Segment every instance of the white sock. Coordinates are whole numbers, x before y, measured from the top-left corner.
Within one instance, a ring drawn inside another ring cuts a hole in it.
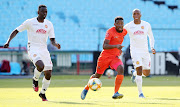
[[[135,80],[138,88],[139,94],[143,93],[142,92],[142,76],[137,75]]]
[[[34,75],[33,79],[36,81],[38,81],[41,74],[41,72],[39,72],[35,67],[34,71]]]
[[[42,81],[42,89],[40,93],[45,94],[45,92],[49,86],[50,84],[50,80],[48,80],[44,77]]]
[[[137,71],[135,70],[134,69],[133,75],[136,76],[137,75]]]

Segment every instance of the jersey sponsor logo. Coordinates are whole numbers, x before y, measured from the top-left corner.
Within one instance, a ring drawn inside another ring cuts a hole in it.
[[[141,26],[141,29],[144,29],[144,26]]]
[[[48,28],[47,24],[46,26],[45,24],[45,28]]]
[[[144,32],[139,30],[137,31],[136,31],[132,34],[137,35],[144,35]]]
[[[36,33],[45,34],[46,34],[46,30],[42,29],[38,29],[36,32]]]

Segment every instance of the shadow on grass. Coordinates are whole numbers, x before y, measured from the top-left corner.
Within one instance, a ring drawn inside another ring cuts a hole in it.
[[[180,102],[180,99],[168,98],[156,98],[154,99],[161,100],[179,100]]]
[[[174,105],[172,104],[167,103],[163,103],[151,102],[143,102],[145,103],[141,102],[130,102],[132,101],[127,102],[121,101],[123,102],[112,102],[115,103],[130,104],[152,104],[165,105]],[[106,100],[106,103],[113,103],[111,102],[107,102]],[[93,102],[97,102],[99,101],[95,101]],[[117,100],[118,100],[118,99],[117,98]]]
[[[93,103],[83,103],[77,102],[65,101],[47,101],[49,102],[62,104],[76,104],[80,105],[78,104],[87,105],[97,105]]]

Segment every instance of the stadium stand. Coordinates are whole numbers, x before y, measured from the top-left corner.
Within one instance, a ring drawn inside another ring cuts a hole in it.
[[[35,2],[31,0],[1,0],[0,3],[1,7],[0,12],[1,12],[0,17],[0,32],[1,34],[0,45],[3,45],[6,41],[11,31],[21,24],[24,21],[29,18],[36,17],[37,15],[37,9],[38,5],[43,4],[47,5],[48,9],[48,14],[47,18],[54,24],[56,38],[59,43],[61,43],[62,51],[74,51],[72,50],[81,51],[97,51],[99,45],[99,50],[102,50],[102,45],[105,33],[107,29],[113,26],[114,21],[114,17],[119,16],[123,16],[125,20],[125,24],[132,20],[132,10],[136,8],[140,9],[142,13],[142,20],[148,21],[152,27],[155,39],[155,49],[158,51],[177,51],[180,44],[179,39],[180,41],[180,21],[178,16],[180,16],[180,12],[178,8],[180,5],[180,0],[124,0],[123,2],[120,0],[106,0],[106,2],[103,0],[90,0],[92,1],[77,0],[75,3],[74,0],[60,0],[62,1],[53,0],[49,1],[39,0]],[[22,47],[27,45],[27,32],[22,32],[11,42],[10,47],[18,47],[20,43]],[[124,41],[123,45],[125,46],[124,51],[129,44],[129,37],[127,36]],[[176,6],[178,7],[172,10],[167,6]],[[164,2],[164,4],[159,5],[155,2]]]

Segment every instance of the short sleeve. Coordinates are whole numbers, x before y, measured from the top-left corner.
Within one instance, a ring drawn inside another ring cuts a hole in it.
[[[109,30],[106,32],[105,39],[110,40],[112,37],[112,35]]]
[[[54,29],[53,24],[51,22],[51,27],[49,33],[49,38],[55,38]]]
[[[19,32],[21,32],[28,29],[29,27],[29,20],[27,20],[23,22],[20,26],[16,28]]]
[[[128,30],[124,29],[123,28],[124,34],[123,36],[126,36],[127,35],[127,31]]]

